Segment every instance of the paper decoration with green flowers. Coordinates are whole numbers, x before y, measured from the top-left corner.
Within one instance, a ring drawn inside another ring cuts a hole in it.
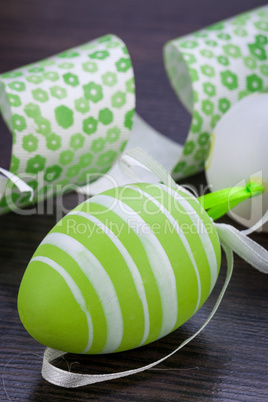
[[[114,184],[121,185],[131,181],[123,176],[117,166],[110,170],[126,144],[128,149],[138,145],[160,162],[177,180],[202,171],[210,146],[210,135],[222,115],[235,103],[245,96],[268,88],[268,68],[267,64],[268,44],[268,5],[211,26],[202,30],[169,42],[164,49],[164,59],[168,75],[175,91],[182,102],[193,116],[189,134],[183,147],[157,133],[134,113],[135,102],[134,79],[131,61],[124,43],[117,37],[110,35],[32,65],[1,75],[0,80],[2,114],[13,135],[12,161],[10,170],[27,181],[35,190],[35,200],[63,191],[71,184],[83,185],[110,171],[109,175],[81,189],[91,195],[105,190]],[[29,198],[14,191],[11,195],[18,206],[29,203]],[[5,197],[0,204],[2,213],[7,210]],[[131,128],[134,115],[134,124],[131,137],[127,143]]]
[[[178,179],[189,175],[203,169],[204,163],[209,147],[210,134],[222,115],[235,103],[245,96],[257,91],[261,91],[268,87],[268,67],[267,63],[268,47],[268,6],[242,14],[226,21],[215,24],[205,29],[170,42],[165,46],[164,55],[167,72],[174,89],[184,105],[193,115],[191,126],[180,160],[174,169],[174,177]]]
[[[87,182],[87,174],[94,178],[108,171],[124,148],[130,133],[135,102],[133,72],[130,58],[123,42],[115,36],[109,35],[34,64],[1,75],[1,109],[3,117],[13,136],[12,160],[10,170],[21,177],[36,190],[35,198],[40,199],[44,196],[59,192],[68,184],[83,184]],[[28,203],[22,195],[19,203]],[[5,210],[5,198],[0,206]]]

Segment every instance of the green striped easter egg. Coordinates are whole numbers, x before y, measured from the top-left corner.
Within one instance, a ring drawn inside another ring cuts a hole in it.
[[[219,271],[221,255],[218,235],[211,220],[195,198],[187,193],[183,188],[175,189],[162,184],[135,184],[114,188],[91,198],[80,205],[58,222],[38,247],[27,268],[20,287],[18,299],[18,307],[21,320],[28,332],[38,341],[47,346],[67,352],[91,354],[119,352],[148,344],[168,334],[180,326],[192,316],[207,299],[215,284]]]

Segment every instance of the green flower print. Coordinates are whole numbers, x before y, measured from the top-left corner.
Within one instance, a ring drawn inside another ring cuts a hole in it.
[[[115,63],[117,71],[120,72],[124,72],[128,71],[131,66],[131,62],[129,58],[121,58]]]
[[[70,69],[74,67],[74,64],[73,63],[69,63],[65,62],[66,63],[62,63],[58,65],[59,68],[66,69]]]
[[[214,115],[211,120],[211,128],[214,129],[217,123],[220,119],[220,115]]]
[[[120,148],[120,149],[121,154],[124,150],[127,144],[127,140],[126,140],[122,142]]]
[[[207,58],[213,58],[214,56],[213,52],[211,50],[205,49],[200,51],[201,55]]]
[[[210,115],[213,114],[214,108],[214,103],[209,100],[203,100],[202,103],[202,110],[206,115]]]
[[[267,36],[259,34],[260,35],[256,35],[256,43],[261,46],[263,46],[267,44],[268,44],[268,40]]]
[[[25,136],[24,136],[22,141],[22,145],[23,149],[24,149],[29,152],[33,152],[33,151],[37,150],[38,146],[38,140],[34,135],[30,134]]]
[[[246,90],[242,90],[244,91],[240,91],[238,94],[238,100],[240,100],[245,97],[249,95],[250,94],[252,93]]]
[[[79,80],[77,76],[77,75],[71,73],[67,73],[63,75],[64,82],[68,85],[73,86],[71,87],[75,87],[79,85]]]
[[[76,150],[83,147],[85,139],[85,138],[82,134],[78,133],[71,136],[70,145],[74,150]]]
[[[241,57],[241,52],[239,47],[235,45],[231,44],[227,44],[229,45],[224,45],[223,48],[224,51],[227,55],[228,56],[235,58],[237,58]]]
[[[117,127],[113,127],[111,128],[107,131],[106,140],[108,142],[115,142],[119,139],[120,133],[120,129]]]
[[[93,59],[103,60],[107,58],[110,55],[108,51],[106,50],[102,50],[104,51],[97,51],[89,55],[90,58]]]
[[[40,155],[37,155],[32,158],[30,158],[27,162],[26,171],[27,173],[36,174],[44,169],[46,161],[46,159]]]
[[[86,134],[90,135],[96,132],[97,128],[98,121],[94,118],[93,117],[89,117],[83,121],[83,130]]]
[[[90,166],[93,160],[93,155],[89,153],[86,153],[81,156],[79,161],[81,166],[82,167],[84,168],[89,166],[89,164]]]
[[[219,39],[225,40],[229,40],[231,37],[229,34],[225,33],[221,33],[217,35]]]
[[[258,21],[253,24],[257,27],[255,28],[257,28],[262,31],[268,32],[268,22],[266,21]]]
[[[65,58],[74,58],[79,56],[79,53],[75,51],[70,50],[68,51],[63,52],[60,54],[58,54],[58,57]]]
[[[10,171],[15,174],[16,174],[19,168],[20,162],[20,160],[14,155],[12,155],[11,160]]]
[[[133,108],[132,110],[128,111],[125,116],[124,125],[125,127],[130,129],[131,130],[133,124],[134,110]]]
[[[18,78],[16,77],[22,76],[22,72],[16,71],[13,71],[9,72],[2,74],[1,75],[2,78]]]
[[[233,90],[237,88],[238,86],[238,80],[237,75],[233,73],[229,70],[225,70],[227,71],[221,72],[221,78],[222,84],[230,90]]]
[[[221,98],[220,100],[219,98],[218,106],[219,110],[223,113],[224,113],[230,108],[231,104],[231,102],[226,98]]]
[[[204,64],[206,65],[201,66],[201,72],[205,75],[210,78],[215,76],[215,72],[214,68],[207,64]]]
[[[197,91],[195,90],[193,90],[193,99],[195,103],[197,103],[199,98],[199,95]]]
[[[223,56],[218,56],[217,58],[218,62],[224,66],[225,66],[229,65],[229,61],[227,57]]]
[[[33,68],[29,68],[28,71],[28,72],[32,73],[36,73],[43,72],[44,70],[44,68],[40,67],[31,67]]]
[[[46,136],[46,140],[47,148],[51,150],[58,150],[61,146],[61,138],[60,136],[53,133]]]
[[[65,129],[66,129],[72,126],[74,121],[73,116],[73,111],[69,108],[63,105],[56,107],[54,113],[55,111],[55,117],[58,124],[60,126]]]
[[[268,76],[268,65],[265,64],[261,66],[260,69],[261,73],[266,76]]]
[[[20,92],[24,91],[26,87],[24,83],[24,82],[19,81],[16,81],[9,83],[8,86],[10,89],[15,90],[19,92]]]
[[[125,106],[126,100],[126,94],[121,91],[117,91],[112,97],[111,99],[112,101],[112,106],[116,108],[121,108],[124,104]]]
[[[247,89],[248,91],[252,92],[259,91],[261,90],[263,86],[263,82],[261,78],[255,74],[253,74],[251,75],[246,77]]]
[[[131,78],[127,81],[126,82],[126,91],[130,93],[133,93],[134,95],[135,91],[135,82],[133,77]]]
[[[107,125],[111,123],[112,123],[113,119],[113,115],[112,111],[107,108],[100,110],[99,115],[99,120],[102,124]]]
[[[208,40],[205,42],[208,46],[215,47],[217,46],[217,42],[213,40]]]
[[[102,87],[99,85],[93,82],[91,82],[86,85],[83,86],[84,94],[85,98],[92,101],[92,102],[96,103],[103,99]]]
[[[199,146],[205,146],[209,144],[210,142],[210,137],[209,133],[205,132],[201,134],[200,135],[198,138],[198,142]]]
[[[243,37],[247,36],[247,31],[244,29],[240,27],[237,28],[233,30],[235,31],[233,31],[235,35],[240,36],[238,37]]]
[[[10,106],[17,107],[21,105],[21,101],[19,96],[17,95],[11,94],[7,94],[8,98],[8,103],[9,101]]]
[[[43,75],[44,79],[48,80],[52,82],[54,82],[58,80],[59,78],[59,74],[56,72],[49,71],[51,72],[47,72],[43,73]]]
[[[258,66],[257,65],[255,58],[248,56],[243,59],[243,60],[246,67],[248,67],[248,68],[253,70],[254,69]]]
[[[116,74],[111,72],[108,72],[103,75],[102,74],[102,79],[103,85],[110,86],[110,87],[114,86],[117,82],[117,79]]]
[[[203,84],[203,89],[206,94],[211,97],[212,95],[213,97],[216,93],[216,89],[214,85],[208,82]]]
[[[178,173],[183,171],[186,165],[186,162],[184,161],[182,161],[178,163],[175,167],[173,171],[175,172],[173,173]]]
[[[49,120],[42,117],[43,116],[39,116],[34,119],[36,120],[34,120],[37,125],[37,133],[39,133],[43,135],[46,135],[51,133],[51,124]]]
[[[191,141],[186,141],[186,142],[183,149],[183,154],[185,155],[189,155],[193,153],[195,146],[195,142],[190,140]]]
[[[44,175],[44,179],[49,182],[55,181],[56,180],[60,177],[62,170],[62,168],[58,165],[55,165],[48,167],[45,171]]]
[[[39,89],[36,89],[32,91],[32,95],[35,100],[40,102],[43,103],[47,101],[48,101],[49,97],[47,92],[45,90],[41,89],[37,88]]]
[[[191,130],[193,133],[197,133],[201,130],[203,122],[203,120],[199,113],[196,111],[194,111],[191,125]]]
[[[194,82],[198,81],[199,79],[198,73],[197,70],[193,69],[194,68],[189,68],[189,70],[188,70],[190,75],[191,81]]]
[[[39,65],[44,66],[50,66],[55,64],[55,61],[54,61],[50,59],[44,59],[40,61],[39,64]]]
[[[70,166],[67,170],[66,175],[67,177],[72,178],[78,175],[78,174],[80,170],[80,166],[78,165],[72,165],[74,166]]]
[[[190,65],[196,62],[196,57],[192,54],[183,52],[182,54],[184,59],[188,65]]]
[[[39,105],[32,103],[27,103],[29,104],[25,105],[24,110],[25,114],[30,118],[37,119],[35,118],[41,117],[41,111]]]
[[[265,50],[264,47],[258,44],[249,44],[248,46],[251,54],[259,60],[261,60],[262,61],[267,59],[267,55]]]
[[[37,85],[41,83],[42,81],[43,83],[43,79],[42,76],[38,75],[31,75],[27,77],[26,76],[26,80],[29,82]]]
[[[20,132],[26,129],[26,121],[24,117],[17,114],[13,114],[15,115],[12,115],[12,124],[13,130],[16,130]]]
[[[105,145],[105,140],[103,138],[99,138],[95,140],[92,143],[91,148],[90,148],[93,153],[97,153],[103,150]]]
[[[201,149],[197,150],[197,151],[194,156],[194,159],[195,161],[204,160],[208,152],[208,150],[206,149]]]
[[[83,114],[89,112],[90,109],[88,100],[86,98],[80,97],[82,98],[79,98],[74,101],[75,105],[75,110]]]
[[[96,63],[94,62],[86,62],[82,64],[82,67],[85,72],[88,72],[93,73],[99,70],[98,69],[98,68]]]
[[[59,162],[63,165],[65,166],[66,165],[72,162],[74,156],[74,152],[70,150],[65,150],[67,151],[64,151],[60,153]]]
[[[57,86],[54,86],[50,88],[50,92],[52,96],[58,99],[62,99],[66,97],[67,97],[67,92],[65,88],[61,87],[56,85]]]
[[[193,49],[197,47],[198,45],[199,44],[195,41],[189,40],[185,41],[180,43],[180,47],[189,49]]]
[[[104,166],[111,165],[113,163],[117,156],[117,153],[115,151],[111,150],[109,150],[100,155],[97,161],[97,165],[100,166]]]

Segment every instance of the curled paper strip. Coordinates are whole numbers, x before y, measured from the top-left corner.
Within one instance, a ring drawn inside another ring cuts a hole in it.
[[[61,387],[72,388],[119,378],[138,373],[152,368],[170,357],[197,336],[205,327],[209,322],[217,310],[223,297],[231,277],[233,269],[233,251],[234,251],[256,268],[264,273],[268,273],[268,252],[263,248],[253,241],[249,239],[245,235],[229,225],[221,224],[215,224],[220,240],[222,247],[225,252],[227,259],[227,270],[225,282],[216,302],[208,318],[198,331],[179,345],[174,351],[163,358],[140,368],[117,373],[97,375],[89,375],[74,373],[57,368],[52,363],[53,360],[64,355],[66,353],[51,348],[47,348],[44,354],[42,373],[43,378],[52,383]],[[165,170],[154,160],[139,150],[131,150],[124,158],[125,163],[129,162],[129,166],[136,165],[131,160],[137,161],[147,169],[150,170],[162,180],[165,185],[175,184],[172,179]],[[268,211],[262,220],[268,221]],[[263,223],[259,222],[260,226]]]
[[[2,114],[13,136],[11,172],[17,174],[35,190],[35,201],[65,191],[68,184],[84,185],[104,174],[112,167],[126,145],[131,130],[135,104],[134,77],[130,58],[123,42],[115,36],[109,35],[37,63],[0,75],[0,106]],[[145,149],[178,179],[194,174],[202,170],[210,147],[210,136],[216,124],[224,113],[241,98],[256,91],[261,91],[268,87],[267,55],[268,51],[268,6],[264,6],[167,43],[164,49],[164,59],[167,72],[175,92],[193,117],[189,133],[183,148],[156,132],[136,116],[132,135],[128,144],[128,149],[138,146]],[[117,166],[109,173],[110,178],[98,181],[80,190],[88,194],[95,194],[112,186],[114,181],[119,185],[126,183],[126,177],[122,177]],[[0,204],[0,212],[6,212],[9,206],[3,197]],[[16,195],[16,202],[19,207],[30,202]]]
[[[1,75],[0,82],[0,106],[3,117],[13,136],[12,158],[10,170],[24,179],[36,191],[35,200],[39,200],[52,194],[61,192],[66,185],[74,184],[81,185],[102,175],[109,170],[126,145],[132,125],[135,103],[133,71],[131,61],[124,43],[116,36],[108,35],[96,40],[44,60]],[[0,203],[1,210],[5,212],[5,198]]]

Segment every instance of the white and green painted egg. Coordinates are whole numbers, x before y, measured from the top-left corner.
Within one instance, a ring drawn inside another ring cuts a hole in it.
[[[34,338],[43,344],[66,352],[92,354],[117,352],[132,349],[152,342],[168,334],[180,326],[192,316],[205,302],[214,286],[219,272],[221,254],[218,236],[212,221],[196,199],[181,188],[176,189],[160,184],[135,184],[128,186],[115,188],[93,197],[80,205],[62,219],[44,239],[37,249],[26,270],[19,290],[18,303],[20,317],[25,327]]]

